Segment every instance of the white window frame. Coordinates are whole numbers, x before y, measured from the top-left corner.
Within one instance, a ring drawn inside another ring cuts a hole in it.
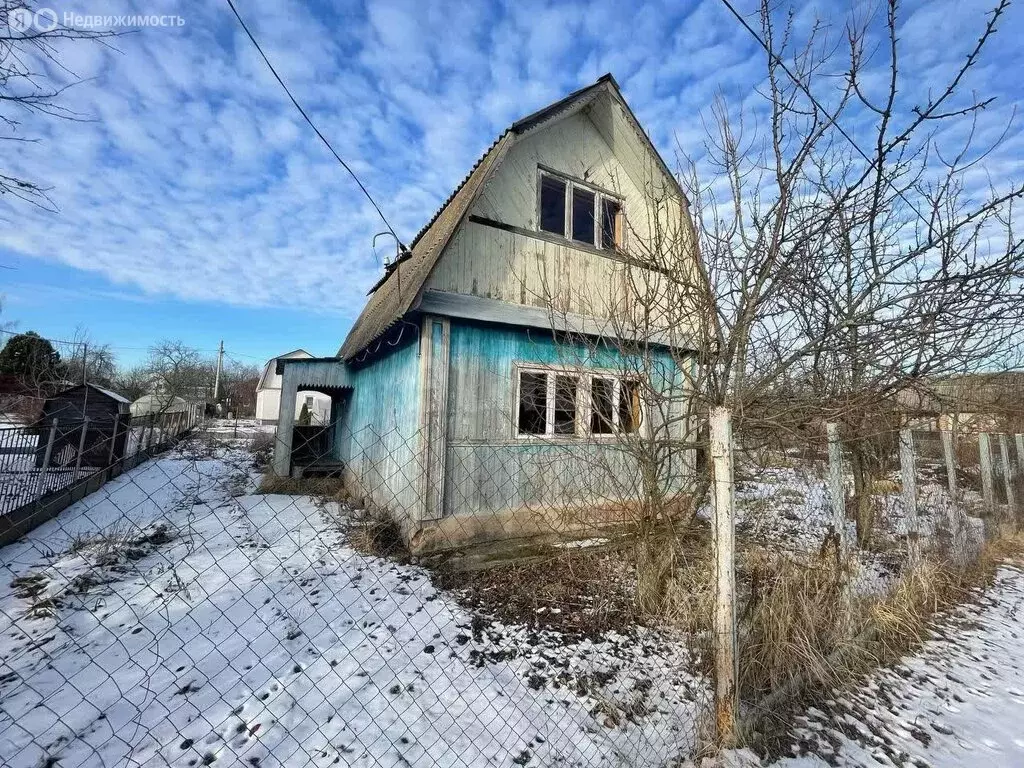
[[[565,185],[563,227],[563,231],[560,236],[569,243],[582,244],[603,251],[614,251],[621,247],[625,235],[621,230],[616,233],[620,244],[608,249],[603,246],[603,221],[604,209],[602,203],[603,199],[614,200],[619,205],[620,228],[624,229],[625,202],[621,196],[611,194],[597,187],[579,182],[569,177],[538,167],[536,224],[537,231],[550,235],[559,236],[559,233],[549,231],[541,228],[541,206],[543,182],[544,177],[556,179]],[[592,242],[577,240],[572,237],[573,227],[572,217],[573,207],[574,188],[582,189],[594,195],[594,234]]]
[[[556,440],[617,440],[624,434],[619,431],[619,412],[623,380],[642,384],[642,377],[635,375],[624,375],[618,371],[606,369],[568,366],[555,366],[527,363],[514,363],[513,368],[512,434],[515,439],[549,441]],[[545,434],[521,434],[519,428],[521,373],[543,374],[546,378]],[[575,428],[572,434],[554,433],[555,396],[556,380],[557,375],[569,375],[578,377]],[[613,381],[612,422],[612,431],[607,433],[597,433],[590,431],[593,412],[592,389],[592,379],[609,379]],[[625,433],[646,435],[648,426],[647,411],[641,397],[640,410],[640,422],[635,432]]]

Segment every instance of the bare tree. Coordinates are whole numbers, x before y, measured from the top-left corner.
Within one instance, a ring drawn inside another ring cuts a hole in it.
[[[149,392],[151,387],[151,375],[146,365],[137,365],[127,368],[117,370],[112,383],[114,390],[131,401],[135,401]]]
[[[717,177],[701,184],[692,162],[686,180],[701,225],[699,242],[714,292],[718,354],[700,387],[711,402],[732,405],[740,435],[775,434],[824,419],[840,421],[852,450],[859,505],[857,520],[862,545],[871,538],[870,481],[878,467],[869,445],[877,434],[888,434],[901,415],[900,396],[941,376],[1004,364],[1018,355],[1024,314],[1019,295],[1024,255],[1012,225],[1013,203],[1024,194],[1020,183],[971,186],[1000,139],[977,146],[977,118],[992,101],[961,93],[964,78],[976,66],[1008,4],[1001,1],[981,24],[979,37],[963,62],[924,105],[906,106],[898,98],[908,80],[920,76],[903,63],[897,3],[892,0],[883,7],[886,40],[870,60],[872,15],[847,22],[846,80],[824,106],[819,96],[838,56],[817,25],[801,44],[789,18],[779,24],[769,3],[761,5],[760,29],[766,48],[767,79],[763,93],[769,117],[767,134],[749,139],[721,100],[714,107],[709,147]]]
[[[248,364],[237,361],[230,361],[223,369],[221,375],[221,384],[223,395],[223,401],[228,411],[242,417],[253,417],[255,413],[256,391],[260,376],[261,370],[257,364]]]
[[[57,343],[64,361],[63,375],[66,380],[73,383],[90,383],[105,387],[110,387],[117,373],[116,356],[110,344],[102,344],[94,340],[86,328],[79,326],[75,331],[73,338],[69,341]]]
[[[67,106],[65,97],[68,89],[81,82],[78,75],[62,64],[62,47],[71,44],[101,44],[114,35],[113,31],[72,29],[62,25],[56,12],[50,9],[42,9],[30,0],[0,0],[0,142],[34,142],[39,140],[25,133],[26,117],[33,115],[63,120],[83,120],[87,118]],[[10,171],[0,170],[0,195],[7,195],[49,210],[57,210],[48,194],[49,189],[40,182]]]
[[[598,289],[545,277],[533,300],[548,307],[555,327],[564,328],[561,358],[564,384],[593,417],[604,397],[571,371],[615,368],[616,392],[632,381],[646,421],[642,428],[618,424],[592,439],[595,447],[567,446],[559,460],[565,469],[546,473],[558,487],[544,490],[582,520],[600,509],[614,509],[638,531],[637,579],[641,607],[657,611],[673,566],[677,536],[705,497],[708,477],[699,470],[704,418],[712,405],[731,407],[737,436],[750,443],[811,435],[824,442],[823,421],[839,421],[853,454],[859,541],[867,546],[873,526],[870,486],[893,446],[886,443],[905,420],[904,395],[940,377],[1008,363],[1018,355],[1024,316],[1020,293],[1024,254],[1013,230],[1013,203],[1024,194],[1021,184],[971,186],[1000,139],[976,145],[978,113],[991,102],[960,92],[964,77],[975,67],[1007,5],[1002,1],[980,25],[979,38],[962,64],[923,106],[905,107],[897,97],[907,79],[920,75],[902,64],[897,2],[884,5],[885,54],[867,58],[875,18],[851,13],[844,56],[817,25],[800,42],[791,16],[779,20],[771,3],[761,3],[760,34],[766,45],[762,132],[750,135],[721,98],[711,108],[706,159],[684,161],[685,200],[675,199],[653,169],[643,185],[647,209],[627,211],[627,235],[615,250],[619,264]],[[555,397],[555,414],[571,412],[556,373],[548,379],[545,402]],[[880,82],[867,74],[881,62],[890,76]],[[832,75],[840,61],[847,74],[837,90]],[[681,204],[693,215],[680,217],[665,215]],[[578,330],[580,315],[598,321]],[[532,276],[516,275],[525,287]],[[827,105],[816,93],[830,92]]]
[[[149,391],[154,397],[154,402],[159,412],[164,412],[173,406],[176,397],[188,401],[205,400],[212,386],[213,376],[213,367],[210,361],[204,359],[199,351],[179,341],[163,340],[150,349],[144,368],[149,377],[150,386]]]

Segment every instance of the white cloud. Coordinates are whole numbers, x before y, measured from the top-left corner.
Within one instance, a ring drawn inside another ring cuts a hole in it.
[[[65,48],[62,59],[80,76],[94,78],[69,92],[69,105],[95,119],[89,122],[29,122],[24,129],[43,142],[14,147],[7,169],[51,185],[61,213],[55,216],[0,201],[0,217],[18,224],[4,231],[2,245],[23,255],[89,270],[140,293],[245,305],[296,305],[354,316],[379,273],[379,258],[392,246],[370,242],[383,226],[357,188],[305,125],[222,3],[182,5],[171,0],[91,2],[76,11],[184,14],[184,28],[146,28],[115,40],[118,52],[83,43]],[[676,137],[699,156],[703,118],[720,88],[744,110],[751,106],[764,56],[718,1],[706,0],[696,5],[652,4],[633,10],[611,0],[583,4],[426,2],[415,0],[343,4],[326,12],[295,0],[255,0],[238,6],[279,71],[344,158],[355,168],[405,239],[411,238],[500,131],[511,121],[612,70],[638,114],[671,161]],[[915,61],[937,77],[963,52],[936,45],[937,30],[953,4],[919,4],[900,33],[916,46]],[[1007,83],[1003,99],[1014,104],[1018,93]],[[751,133],[759,120],[757,111],[747,114]],[[1020,167],[1002,158],[1000,168]]]

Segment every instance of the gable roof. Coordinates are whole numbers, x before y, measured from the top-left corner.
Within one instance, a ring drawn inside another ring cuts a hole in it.
[[[267,361],[263,368],[256,387],[257,392],[269,388],[265,386],[268,379],[276,367],[277,360],[298,358],[307,359],[312,358],[312,355],[302,348],[298,348],[289,352],[274,357]]]
[[[69,387],[50,397],[59,397],[67,393],[83,388],[87,388],[115,401],[124,404],[130,404],[131,401],[119,394],[108,389],[103,388],[91,383],[86,383]]]
[[[387,269],[383,277],[370,291],[370,297],[338,352],[340,358],[350,360],[365,350],[402,319],[415,305],[425,282],[461,222],[510,147],[520,136],[549,121],[584,106],[600,94],[606,93],[622,106],[635,131],[658,162],[661,169],[684,201],[685,194],[624,100],[618,85],[611,74],[605,74],[595,82],[515,122],[496,139],[440,208],[415,237],[409,250]]]

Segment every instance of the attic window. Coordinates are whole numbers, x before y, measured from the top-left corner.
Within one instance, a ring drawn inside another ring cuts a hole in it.
[[[565,236],[565,199],[567,187],[566,182],[551,176],[543,175],[541,181],[540,204],[540,226],[541,230]]]
[[[538,224],[539,230],[594,247],[611,250],[622,246],[623,212],[621,201],[612,195],[574,180],[558,176],[545,170],[540,173]]]
[[[588,190],[574,186],[572,201],[572,240],[594,245],[595,225],[595,206],[596,194]]]

